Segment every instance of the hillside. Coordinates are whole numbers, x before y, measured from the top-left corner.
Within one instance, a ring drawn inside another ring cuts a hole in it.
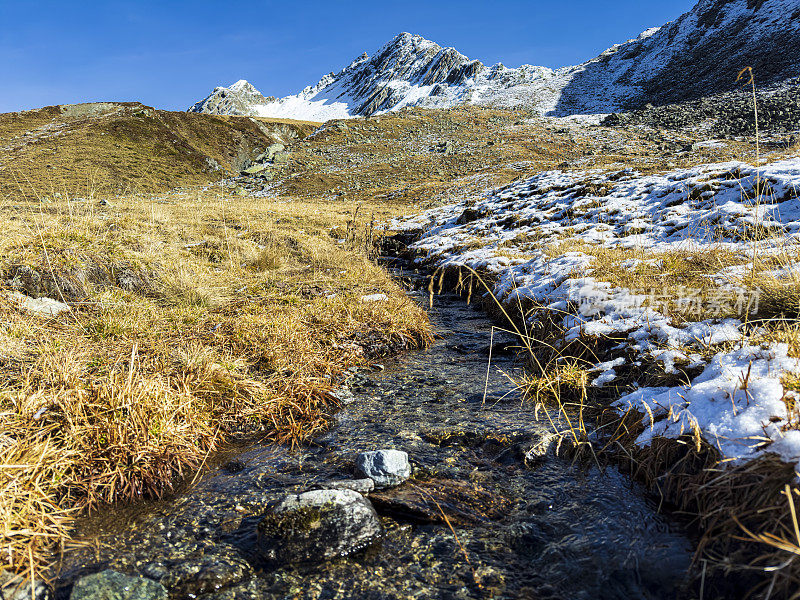
[[[551,116],[608,113],[652,103],[660,104],[691,99],[736,88],[736,75],[744,66],[752,66],[759,84],[778,84],[797,74],[795,66],[800,60],[800,46],[795,42],[800,31],[800,7],[792,0],[701,0],[688,12],[667,24],[644,31],[636,38],[610,47],[598,56],[580,64],[556,69],[529,65],[511,69],[499,63],[490,67],[417,35],[402,32],[374,54],[362,54],[337,73],[328,73],[316,84],[284,98],[265,97],[251,84],[242,80],[229,87],[220,87],[188,109],[192,112],[306,119],[319,121],[377,114],[410,106],[445,108],[466,104],[511,108],[526,108]]]
[[[0,115],[0,488],[0,600],[80,600],[110,598],[226,600],[496,599],[699,600],[800,598],[800,247],[800,43],[800,0],[700,0],[689,12],[574,67],[491,66],[408,32],[296,94],[276,99],[244,80],[216,89],[185,112],[160,110],[137,102],[66,104]],[[759,96],[734,81],[744,63],[754,71]]]
[[[94,103],[90,104],[52,106],[30,111],[0,114],[0,197],[24,196],[30,198],[50,197],[57,193],[71,196],[86,197],[101,194],[162,191],[181,186],[216,181],[240,168],[257,149],[262,149],[276,141],[289,142],[312,132],[316,124],[237,117],[217,116],[158,110],[136,103]]]

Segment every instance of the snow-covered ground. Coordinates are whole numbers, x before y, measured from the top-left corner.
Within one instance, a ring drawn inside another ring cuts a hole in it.
[[[620,398],[615,405],[644,412],[647,429],[637,442],[647,446],[654,437],[698,432],[731,461],[746,460],[764,452],[775,452],[788,461],[800,464],[800,433],[793,403],[794,392],[784,389],[783,376],[800,372],[800,362],[782,342],[759,343],[759,331],[745,330],[743,323],[757,309],[759,289],[742,282],[753,271],[752,256],[771,257],[770,267],[758,272],[760,277],[781,277],[797,283],[795,246],[800,226],[800,158],[792,158],[758,168],[738,162],[710,164],[647,177],[629,169],[612,173],[596,171],[548,171],[474,198],[394,221],[391,229],[417,233],[417,261],[432,268],[464,266],[489,275],[495,296],[507,304],[522,299],[553,311],[562,321],[565,342],[584,336],[624,337],[625,356],[587,366],[597,387],[612,385],[625,361],[660,360],[666,373],[676,373],[676,362],[701,372],[689,383],[666,388],[642,387]],[[662,289],[625,289],[603,280],[596,258],[605,250],[620,257],[616,269],[650,268],[671,277],[663,261],[672,253],[702,253],[709,250],[723,251],[735,264],[723,264],[700,276],[715,284],[700,291],[670,287],[666,279]],[[755,226],[773,235],[751,242]],[[681,314],[663,308],[668,306],[683,308]],[[757,184],[764,193],[755,198]]]

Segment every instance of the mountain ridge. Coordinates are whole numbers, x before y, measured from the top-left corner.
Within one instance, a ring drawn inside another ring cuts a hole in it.
[[[528,108],[545,115],[602,114],[639,107],[649,102],[665,103],[697,98],[705,94],[728,91],[735,86],[736,73],[744,66],[753,66],[760,83],[774,83],[789,78],[800,59],[800,45],[793,42],[800,33],[800,6],[796,0],[700,0],[691,10],[665,25],[648,29],[635,38],[613,46],[581,64],[554,69],[526,64],[512,69],[500,63],[490,66],[420,36],[404,32],[396,36],[371,56],[365,52],[340,71],[326,74],[319,82],[283,99],[264,95],[243,79],[227,88],[217,87],[209,96],[190,107],[188,111],[312,120],[316,121],[378,114],[411,106],[445,109],[465,103],[506,108]]]

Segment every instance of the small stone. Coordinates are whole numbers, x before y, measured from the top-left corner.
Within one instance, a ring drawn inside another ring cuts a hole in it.
[[[377,488],[393,487],[399,485],[411,477],[411,469],[407,452],[391,449],[386,449],[377,451],[361,452],[356,459],[356,466],[358,473],[373,480]]]
[[[381,293],[377,293],[379,294],[374,294],[361,296],[360,301],[363,302],[377,302],[384,301],[388,300],[388,295]]]
[[[33,298],[16,291],[8,292],[8,297],[17,302],[20,307],[29,312],[45,316],[55,316],[70,309],[69,305],[51,298],[43,297],[37,298]]]
[[[106,570],[99,573],[81,578],[74,586],[69,600],[167,600],[168,596],[167,590],[159,583],[147,578],[126,575],[112,570]]]

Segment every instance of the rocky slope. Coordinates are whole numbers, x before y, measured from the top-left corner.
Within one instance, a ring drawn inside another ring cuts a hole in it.
[[[603,120],[604,125],[642,125],[652,128],[659,128],[691,130],[707,136],[726,138],[731,136],[754,135],[756,120],[752,95],[747,89],[721,93],[687,101],[656,106],[649,104],[640,109],[624,113],[613,113]],[[785,89],[766,90],[759,93],[757,98],[759,131],[763,134],[790,134],[788,140],[791,145],[797,138],[796,132],[800,132],[800,96],[796,87],[800,79],[788,80]]]
[[[372,56],[365,53],[339,72],[326,75],[317,84],[282,99],[265,97],[246,81],[239,81],[228,88],[220,87],[188,110],[217,114],[233,114],[323,121],[328,119],[370,115],[412,106],[446,108],[465,103],[503,107],[527,107],[552,116],[605,113],[652,103],[676,102],[734,89],[737,72],[744,66],[752,66],[760,83],[776,83],[796,74],[792,71],[800,58],[800,46],[794,42],[800,30],[800,7],[796,0],[700,0],[692,10],[662,27],[647,30],[633,40],[615,45],[588,62],[555,70],[530,64],[511,69],[499,63],[491,67],[416,35],[402,32]]]

